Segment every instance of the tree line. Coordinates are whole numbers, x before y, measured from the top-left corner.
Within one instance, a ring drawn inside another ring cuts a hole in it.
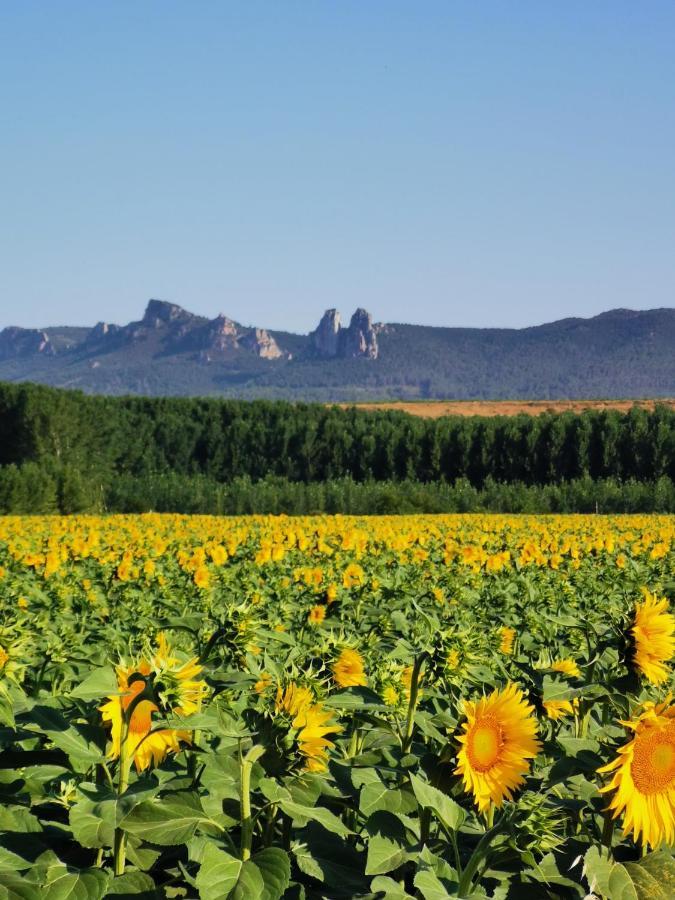
[[[7,497],[28,479],[48,481],[58,509],[79,504],[96,508],[113,496],[116,479],[134,479],[137,486],[163,475],[182,479],[200,477],[216,485],[230,485],[239,478],[254,483],[270,478],[304,485],[348,481],[358,484],[385,483],[467,484],[479,491],[489,484],[515,484],[530,487],[603,479],[617,483],[642,482],[654,485],[664,478],[675,481],[675,412],[664,404],[650,411],[635,406],[628,412],[602,411],[506,417],[447,417],[434,420],[414,417],[397,411],[374,411],[272,401],[240,401],[209,398],[151,398],[95,396],[27,384],[0,384],[0,473]]]

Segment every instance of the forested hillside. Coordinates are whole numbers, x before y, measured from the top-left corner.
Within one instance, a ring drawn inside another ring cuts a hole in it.
[[[211,497],[217,485],[268,483],[310,485],[335,483],[406,485],[464,485],[480,491],[497,484],[533,487],[602,479],[622,483],[656,484],[660,479],[675,480],[675,412],[664,405],[650,411],[636,407],[625,414],[609,411],[527,416],[423,419],[392,411],[371,412],[318,405],[263,401],[248,402],[208,399],[95,397],[31,385],[0,385],[0,507],[6,510],[32,503],[34,508],[43,492],[57,509],[120,507],[121,483],[137,509],[159,507],[180,509],[190,504],[190,485]],[[265,505],[274,505],[267,490]]]
[[[356,310],[348,327],[341,326],[337,310],[327,310],[317,329],[307,336],[244,326],[221,315],[212,320],[191,313],[174,304],[151,300],[140,320],[121,326],[101,322],[93,328],[4,329],[0,334],[0,380],[29,381],[111,395],[202,396],[330,401],[402,399],[536,399],[631,398],[675,396],[675,309],[614,310],[590,319],[573,318],[531,328],[515,329],[446,328],[404,324],[376,324],[365,310]]]

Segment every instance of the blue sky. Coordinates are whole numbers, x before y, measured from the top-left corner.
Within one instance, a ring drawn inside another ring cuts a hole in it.
[[[0,327],[127,321],[139,317],[148,297],[164,297],[208,316],[222,312],[244,323],[307,332],[327,307],[337,306],[346,315],[363,305],[379,320],[445,325],[520,326],[623,307],[675,306],[675,3],[631,0],[480,2],[372,0],[242,0],[238,2],[40,2],[0,3]]]

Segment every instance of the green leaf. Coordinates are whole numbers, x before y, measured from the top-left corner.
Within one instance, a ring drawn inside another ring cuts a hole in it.
[[[46,735],[56,747],[66,753],[74,767],[79,771],[84,770],[103,760],[103,753],[90,737],[92,729],[78,724],[70,724],[67,720],[57,709],[44,705],[35,705],[30,711],[28,720],[22,723],[27,729],[38,731]]]
[[[80,699],[91,700],[112,696],[119,694],[119,688],[116,673],[112,667],[106,666],[94,670],[87,675],[81,683],[70,692],[70,696]]]
[[[543,679],[543,701],[558,700],[570,700],[579,693],[578,691],[570,687],[568,683],[560,679],[545,675]]]
[[[366,687],[355,687],[342,690],[335,693],[323,701],[323,707],[349,711],[362,710],[366,709],[372,711],[376,710],[383,711],[389,711],[389,709],[383,702],[379,695],[372,690]]]
[[[138,805],[158,792],[160,786],[154,781],[139,781],[133,785],[120,797],[107,788],[91,783],[84,783],[79,786],[77,802],[71,807],[69,814],[70,825],[76,839],[83,847],[90,848],[113,847],[115,829],[128,814]]]
[[[279,807],[283,812],[294,820],[303,824],[309,820],[317,822],[330,831],[341,836],[347,836],[353,833],[340,819],[327,809],[323,807],[309,807],[301,805],[290,800],[283,799],[279,801]]]
[[[656,878],[638,863],[627,862],[623,865],[631,878],[639,899],[640,900],[671,900],[673,895],[661,887]]]
[[[196,795],[175,795],[166,796],[158,800],[150,800],[139,803],[119,824],[127,832],[140,836],[146,841],[164,846],[171,845],[184,844],[191,838],[200,822],[210,822],[199,805],[199,801]]]
[[[255,855],[252,860],[262,874],[264,885],[264,890],[261,900],[278,900],[282,897],[290,883],[290,861],[287,853],[283,849],[270,847],[264,849]]]
[[[204,849],[200,869],[196,879],[196,884],[201,900],[221,900],[229,895],[238,882],[243,864],[241,860],[210,843]]]
[[[370,836],[367,849],[366,875],[372,875],[385,874],[397,868],[408,859],[405,825],[395,815],[385,812],[378,812],[371,816],[365,826]]]
[[[381,780],[374,782],[370,782],[364,785],[361,791],[359,801],[359,810],[367,817],[376,811],[383,810],[395,813],[401,811],[402,801],[401,791],[388,788]]]
[[[669,897],[675,896],[675,861],[669,851],[661,851],[648,854],[639,861],[638,865],[654,877]]]
[[[116,877],[111,880],[105,897],[115,897],[119,900],[126,900],[126,898],[134,898],[134,900],[158,900],[162,897],[153,880],[149,875],[139,872],[132,871]]]
[[[593,846],[586,853],[584,859],[584,874],[589,884],[590,891],[597,893],[608,900],[638,900],[637,892],[628,872],[624,866],[613,862],[603,848],[602,853],[597,847]]]
[[[414,878],[414,885],[420,892],[425,900],[445,900],[448,898],[457,897],[456,891],[451,895],[442,882],[430,868],[422,871],[417,872]]]
[[[414,900],[413,896],[407,893],[400,884],[390,877],[381,875],[373,878],[370,885],[372,893],[384,893],[383,900]]]
[[[430,808],[445,826],[449,829],[455,831],[461,827],[466,818],[466,811],[451,798],[438,789],[421,780],[418,776],[411,774],[410,778],[415,796],[420,806],[424,808]]]
[[[100,900],[105,896],[108,886],[108,874],[100,869],[89,869],[78,871],[62,865],[50,867],[47,874],[47,880],[42,888],[40,896],[46,900]]]

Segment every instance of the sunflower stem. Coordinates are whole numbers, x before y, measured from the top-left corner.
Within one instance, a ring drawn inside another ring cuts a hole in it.
[[[469,893],[472,883],[474,877],[477,872],[482,861],[487,854],[492,839],[497,835],[501,828],[501,821],[497,825],[491,828],[483,834],[474,852],[462,873],[458,889],[458,896],[463,897]]]
[[[117,795],[119,799],[127,790],[131,766],[135,754],[130,751],[129,738],[132,717],[138,705],[143,701],[151,698],[148,681],[144,676],[138,674],[137,680],[143,681],[144,689],[134,696],[121,717],[120,751],[118,773]],[[118,826],[114,833],[113,858],[115,876],[124,875],[126,859],[126,834],[123,829]]]
[[[129,752],[129,744],[130,716],[123,716],[123,731],[121,737],[117,792],[118,799],[127,791],[132,756]],[[126,860],[126,832],[119,826],[115,829],[114,838],[114,850],[113,855],[115,876],[124,875]]]
[[[241,788],[240,803],[241,843],[240,848],[242,861],[250,860],[253,834],[253,822],[251,812],[250,786],[252,766],[265,752],[265,747],[255,744],[241,760],[240,765]]]

